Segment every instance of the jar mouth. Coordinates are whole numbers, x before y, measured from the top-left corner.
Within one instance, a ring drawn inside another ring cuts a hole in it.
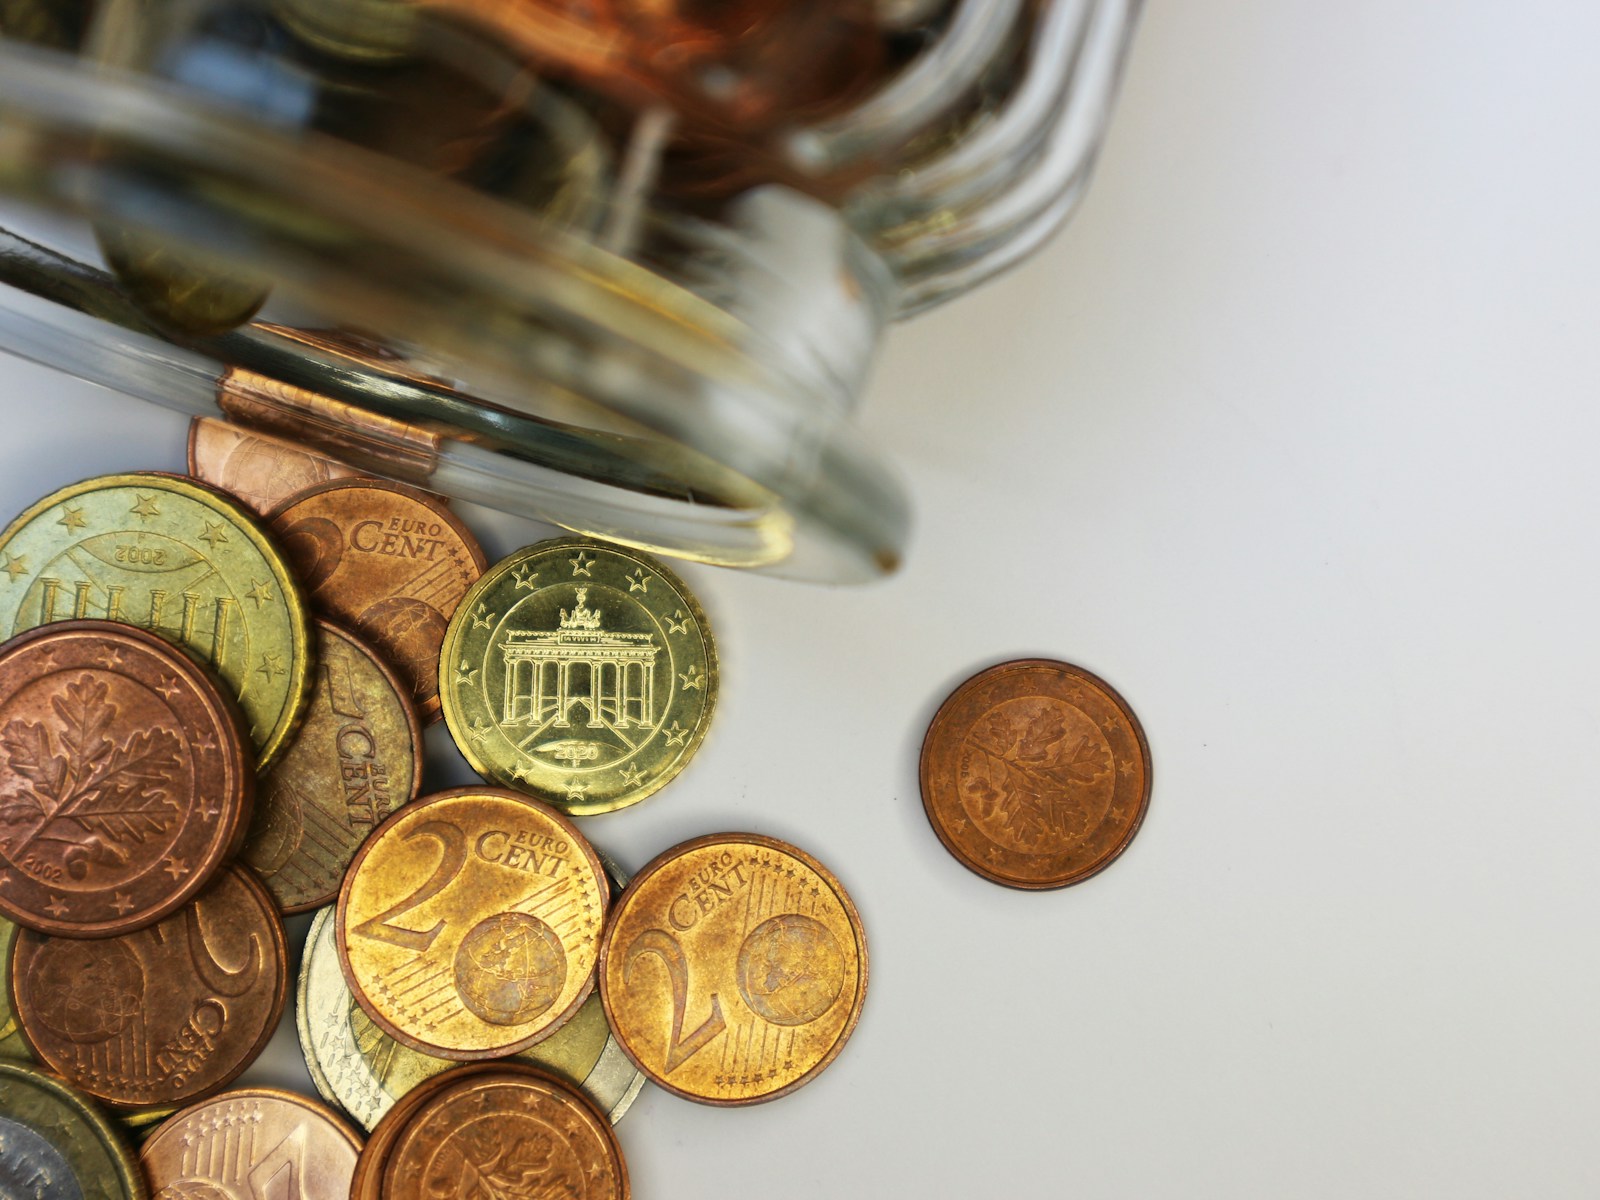
[[[218,410],[216,382],[238,371],[282,386],[256,389],[255,403],[335,449],[358,413],[394,422],[356,420],[360,443],[416,452],[415,430],[428,438],[425,487],[650,551],[822,581],[868,580],[897,566],[909,531],[909,504],[893,473],[848,419],[892,303],[893,283],[879,261],[831,210],[774,186],[750,203],[748,226],[728,228],[648,210],[624,214],[642,233],[626,251],[473,189],[328,137],[263,124],[144,76],[115,73],[51,51],[0,43],[0,192],[51,211],[146,231],[266,280],[294,323],[366,330],[416,356],[409,366],[303,343],[261,320],[216,338],[173,336],[121,302],[105,276],[38,247],[0,255],[0,275],[23,289],[0,314],[0,344],[56,366],[199,412]],[[801,279],[776,227],[811,230]],[[600,209],[601,227],[620,214]]]

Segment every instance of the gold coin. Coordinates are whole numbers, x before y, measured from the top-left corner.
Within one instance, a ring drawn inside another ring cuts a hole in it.
[[[859,915],[840,882],[816,860],[787,843],[753,834],[725,834],[694,839],[668,851],[643,868],[618,903],[602,945],[599,984],[608,1019],[624,1050],[654,1082],[682,1097],[720,1106],[756,1103],[780,1097],[811,1080],[837,1056],[859,1020],[867,982],[867,949]]]
[[[11,1006],[11,992],[9,980],[11,954],[17,931],[17,925],[0,916],[0,1057],[16,1059],[27,1059],[31,1057],[19,1032],[14,1011]]]
[[[341,972],[335,938],[334,907],[319,910],[307,935],[297,993],[296,1022],[306,1066],[321,1096],[348,1112],[361,1127],[371,1130],[402,1094],[457,1064],[401,1045],[381,1030],[355,1001]],[[578,1086],[614,1123],[622,1118],[645,1081],[611,1036],[598,995],[591,993],[576,1013],[551,1036],[516,1055],[513,1060],[539,1066]]]
[[[184,1109],[149,1135],[140,1152],[140,1164],[161,1200],[230,1200],[235,1196],[263,1200],[347,1200],[362,1140],[344,1120],[314,1100],[280,1089],[255,1087],[228,1091]]]
[[[504,1056],[529,1047],[553,1033],[589,996],[608,897],[601,864],[589,844],[564,816],[526,797],[485,787],[437,793],[398,810],[363,843],[341,887],[336,920],[336,940],[344,976],[359,1004],[383,1031],[414,1050],[458,1061]]]
[[[284,913],[302,912],[332,900],[361,840],[397,808],[414,798],[420,786],[423,760],[421,727],[410,699],[410,690],[370,648],[334,624],[319,618],[315,624],[318,651],[312,696],[303,722],[282,759],[260,779],[252,823],[240,858],[255,870]]]
[[[0,1060],[0,1196],[48,1200],[145,1200],[148,1194],[143,1176],[124,1141],[106,1117],[90,1101],[45,1072],[22,1062]]]
[[[464,598],[445,636],[439,674],[446,724],[467,761],[488,780],[530,792],[574,815],[593,815],[629,806],[652,794],[678,774],[702,742],[715,705],[718,686],[717,654],[707,621],[692,594],[673,573],[643,553],[584,539],[556,539],[522,549],[493,566]]]
[[[250,725],[259,767],[267,767],[285,751],[308,693],[311,647],[306,612],[298,586],[283,556],[236,501],[185,477],[149,473],[103,476],[66,487],[33,504],[0,533],[0,635],[9,636],[59,619],[100,618],[138,625],[190,650],[214,668],[238,700]]]

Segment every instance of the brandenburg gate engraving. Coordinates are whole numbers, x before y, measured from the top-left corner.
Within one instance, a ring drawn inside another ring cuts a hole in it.
[[[559,628],[552,631],[509,631],[502,645],[506,681],[501,726],[569,727],[574,707],[586,709],[588,728],[627,729],[631,724],[653,729],[657,719],[654,703],[654,664],[660,649],[650,633],[607,632],[602,626],[602,611],[586,606],[587,588],[578,588],[573,610],[561,609]]]

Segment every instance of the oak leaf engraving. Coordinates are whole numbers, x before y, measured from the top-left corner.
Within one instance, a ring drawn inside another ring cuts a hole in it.
[[[963,786],[976,817],[1011,834],[1022,845],[1033,846],[1086,832],[1078,827],[1083,819],[1079,790],[1103,777],[1111,768],[1111,755],[1099,740],[1083,734],[1070,748],[1066,748],[1067,727],[1058,714],[1042,709],[1023,722],[992,712],[969,740],[976,753],[969,762]]]
[[[120,745],[107,736],[117,712],[105,683],[85,674],[50,700],[59,724],[55,740],[45,724],[13,718],[0,732],[0,748],[10,769],[26,786],[0,799],[0,824],[37,824],[18,852],[40,839],[81,845],[95,861],[121,865],[128,858],[120,843],[142,843],[150,836],[165,833],[180,812],[169,791],[179,764],[180,743],[172,731],[162,727],[134,731]],[[81,877],[81,860],[73,873]]]
[[[460,1157],[459,1168],[443,1164],[428,1180],[429,1195],[439,1200],[541,1200],[572,1197],[578,1194],[572,1183],[561,1174],[552,1175],[552,1138],[543,1134],[520,1137],[477,1129],[466,1134],[467,1146],[456,1146]]]

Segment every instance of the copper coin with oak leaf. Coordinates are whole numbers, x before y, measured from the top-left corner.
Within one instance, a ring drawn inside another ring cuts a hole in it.
[[[28,928],[63,936],[104,937],[152,925],[199,892],[220,863],[236,851],[249,814],[255,778],[243,719],[234,703],[192,658],[163,639],[139,629],[110,622],[80,621],[41,626],[0,646],[0,912]]]
[[[964,865],[992,881],[1024,889],[1049,889],[1079,882],[1109,865],[1126,848],[1142,822],[1150,794],[1150,754],[1141,726],[1124,700],[1106,683],[1079,667],[1048,660],[1023,660],[995,666],[966,681],[944,702],[931,724],[922,749],[920,778],[925,810],[942,843]]]

